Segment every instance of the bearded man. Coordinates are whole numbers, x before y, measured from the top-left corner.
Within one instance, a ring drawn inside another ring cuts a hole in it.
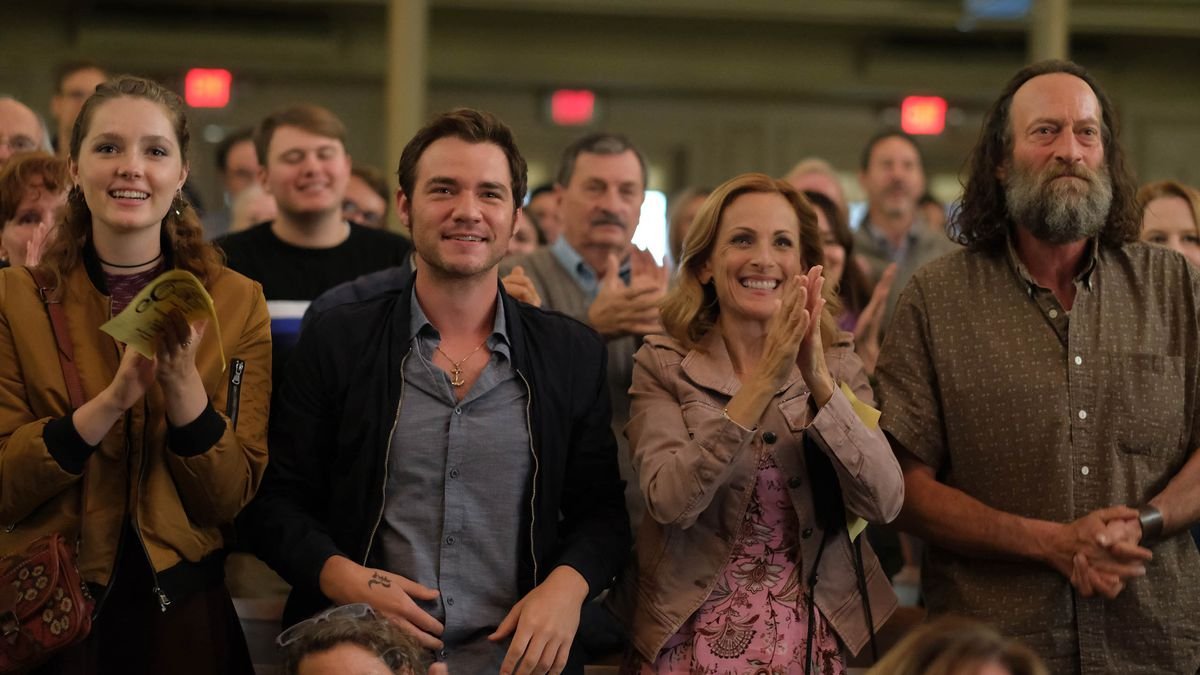
[[[1100,87],[1079,65],[1049,60],[1018,71],[989,112],[973,156],[957,230],[965,249],[931,263],[916,274],[900,299],[877,366],[884,427],[905,471],[906,501],[898,525],[929,542],[921,585],[931,614],[953,612],[982,618],[1033,647],[1056,673],[1196,673],[1200,667],[1200,558],[1186,528],[1200,517],[1200,416],[1200,275],[1177,253],[1138,244],[1133,180],[1126,169],[1113,108]]]

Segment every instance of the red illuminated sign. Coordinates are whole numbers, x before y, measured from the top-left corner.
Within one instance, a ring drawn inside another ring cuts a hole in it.
[[[195,108],[223,108],[229,103],[232,78],[230,71],[223,69],[211,69],[193,68],[187,72],[185,80],[185,99],[188,105]]]
[[[595,115],[595,93],[588,90],[555,90],[551,96],[551,118],[554,123],[561,126],[577,126],[590,124],[593,120]]]
[[[945,127],[947,104],[944,98],[933,96],[909,96],[904,99],[901,106],[901,126],[904,132],[913,135],[936,135],[942,133]]]

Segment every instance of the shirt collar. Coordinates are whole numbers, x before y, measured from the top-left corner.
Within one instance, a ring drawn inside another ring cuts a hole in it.
[[[488,337],[486,342],[490,351],[501,353],[506,359],[511,359],[510,342],[501,294],[497,292],[495,303],[496,307],[492,333]],[[413,336],[432,339],[440,342],[440,332],[431,324],[417,300],[414,284],[411,290],[411,302],[410,331]]]
[[[1006,255],[1011,268],[1026,285],[1028,291],[1031,296],[1040,286],[1033,278],[1017,253],[1013,236],[1011,230],[1006,237]],[[1084,266],[1074,279],[1076,283],[1081,283],[1087,291],[1092,289],[1093,277],[1100,251],[1098,238],[1094,237],[1089,240],[1085,253]]]
[[[918,237],[919,228],[923,226],[919,217],[915,217],[904,237],[898,246],[892,244],[891,240],[876,228],[870,221],[868,215],[862,221],[862,230],[872,242],[878,250],[885,252],[889,260],[897,263],[913,245]]]
[[[566,240],[565,236],[560,236],[550,248],[553,255],[560,264],[589,296],[589,299],[593,299],[599,288],[599,278],[596,272]],[[619,273],[622,279],[628,283],[630,276],[630,263],[627,256],[619,265]]]

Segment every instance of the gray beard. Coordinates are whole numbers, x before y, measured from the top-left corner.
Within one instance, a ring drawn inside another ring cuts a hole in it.
[[[1007,212],[1013,222],[1026,228],[1038,239],[1051,244],[1064,244],[1090,238],[1100,233],[1107,221],[1113,194],[1112,183],[1106,166],[1095,172],[1082,168],[1053,170],[1037,174],[1014,166],[1004,185]],[[1059,188],[1051,181],[1060,175],[1077,175],[1087,179],[1087,191],[1081,194],[1077,189]]]

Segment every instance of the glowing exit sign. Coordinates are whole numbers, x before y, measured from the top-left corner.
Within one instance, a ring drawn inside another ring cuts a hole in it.
[[[185,99],[188,105],[195,108],[222,108],[228,105],[232,80],[232,73],[225,69],[215,69],[193,68],[188,71],[185,78]]]
[[[562,89],[552,92],[550,99],[550,115],[553,122],[560,126],[579,126],[591,124],[595,117],[596,99],[595,92],[588,90],[575,90]]]
[[[933,96],[908,96],[901,103],[901,127],[904,132],[913,135],[937,135],[942,133],[945,127],[947,104],[944,98]]]

